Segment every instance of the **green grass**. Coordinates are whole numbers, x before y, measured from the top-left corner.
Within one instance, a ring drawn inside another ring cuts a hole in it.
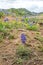
[[[19,46],[18,47],[16,53],[17,57],[23,59],[27,59],[31,58],[31,53],[32,51],[26,47],[22,45],[21,45]]]
[[[36,25],[31,26],[27,24],[26,27],[27,30],[30,30],[37,31],[39,27]]]
[[[13,34],[10,34],[8,37],[8,39],[15,39]]]
[[[39,45],[38,48],[40,52],[43,52],[43,46]]]
[[[14,21],[10,22],[0,22],[0,33],[2,30],[2,32],[6,30],[7,29],[11,30],[12,29],[22,29],[33,30],[34,31],[38,30],[39,27],[36,25],[32,25],[31,27],[28,23],[24,22],[19,22]]]
[[[36,36],[35,39],[40,40],[38,41],[43,42],[43,37],[39,36]]]
[[[3,36],[1,34],[0,36],[0,42],[4,41],[3,40]]]
[[[14,37],[13,35],[10,35],[10,31],[14,29],[24,29],[31,30],[35,31],[38,30],[38,26],[36,25],[30,26],[28,23],[24,22],[19,22],[14,21],[10,22],[0,22],[0,33],[2,33],[2,37],[0,35],[0,41],[2,38],[3,36],[3,39],[7,37],[8,35],[8,39],[13,39],[17,36]],[[41,41],[42,41],[42,40],[41,39]]]
[[[16,50],[16,53],[14,63],[12,65],[16,64],[19,65],[23,65],[24,62],[30,59],[31,59],[32,54],[32,50],[27,47],[23,45],[19,45]]]
[[[42,48],[41,46],[40,51],[43,52],[43,47]]]

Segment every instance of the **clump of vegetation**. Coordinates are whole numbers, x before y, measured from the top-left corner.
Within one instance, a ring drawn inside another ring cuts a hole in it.
[[[37,31],[38,30],[38,26],[37,25],[33,25],[31,26],[27,24],[26,29],[29,30]]]
[[[4,16],[4,13],[2,12],[0,12],[0,18]]]
[[[28,23],[24,22],[19,22],[13,21],[15,22],[1,22],[0,25],[0,31],[2,31],[2,32],[6,29],[10,29],[8,30],[15,29],[21,29],[34,30],[34,31],[38,30],[38,26],[36,25],[32,25],[31,27]]]
[[[35,39],[40,40],[38,41],[43,42],[43,37],[39,36],[36,36]]]
[[[19,65],[23,65],[23,61],[24,63],[23,59],[19,58],[15,58],[15,59],[12,65],[16,64]]]
[[[43,47],[42,48],[41,46],[40,51],[43,52]]]
[[[14,39],[14,35],[10,34],[8,37],[8,39]]]
[[[26,47],[25,47],[22,45],[20,45],[17,49],[16,53],[17,57],[23,59],[27,59],[31,58],[31,55],[32,51]]]
[[[41,34],[39,33],[41,32],[36,32],[37,35]]]
[[[28,23],[29,19],[27,18],[25,18],[24,21],[26,23]]]
[[[43,52],[43,46],[39,45],[38,48],[40,52]]]
[[[3,32],[4,30],[4,26],[0,21],[0,32]]]
[[[13,64],[12,65],[16,64],[20,65],[24,65],[22,64],[24,63],[29,59],[31,59],[32,53],[32,51],[27,47],[23,45],[19,45],[16,50],[16,56],[14,57],[16,57]]]
[[[35,21],[33,22],[37,23],[39,19],[35,17],[33,18],[33,17],[28,19],[31,21]]]
[[[2,42],[3,38],[2,34],[1,36],[0,34],[0,42]]]

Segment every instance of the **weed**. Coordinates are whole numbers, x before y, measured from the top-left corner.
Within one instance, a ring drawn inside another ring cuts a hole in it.
[[[2,42],[3,38],[2,34],[1,36],[0,34],[0,42]]]
[[[18,47],[17,50],[16,54],[17,56],[18,57],[22,59],[27,59],[31,58],[31,50],[26,47],[25,47],[22,45]]]
[[[38,26],[37,25],[33,25],[33,26],[28,25],[26,26],[27,30],[31,30],[36,31],[38,30]]]
[[[41,46],[40,51],[43,52],[43,47],[42,48]]]
[[[14,35],[11,35],[11,33],[8,37],[8,39],[14,39]]]
[[[16,61],[16,63],[22,65],[23,61],[21,58],[18,58]]]
[[[15,59],[12,65],[16,64],[19,65],[23,65],[23,59],[19,58],[15,58]]]
[[[38,41],[43,42],[43,37],[39,36],[36,36],[35,39],[40,40]]]
[[[39,44],[38,48],[40,52],[43,52],[43,46],[40,46]]]
[[[39,33],[41,32],[36,32],[37,35],[41,34]]]

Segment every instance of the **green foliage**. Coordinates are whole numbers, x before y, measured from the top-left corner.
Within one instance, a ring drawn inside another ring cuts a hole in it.
[[[4,16],[4,13],[2,12],[0,12],[0,18]]]
[[[32,22],[33,20],[36,24],[37,23],[39,19],[35,17],[36,18],[32,17],[32,19],[30,16],[29,20]]]
[[[5,26],[5,28],[11,29],[12,28],[11,23],[7,22],[6,21],[3,25]]]
[[[23,65],[24,60],[20,58],[16,58],[15,56],[14,63],[13,61],[12,65],[16,64],[15,65],[17,64],[18,65]]]
[[[5,30],[1,32],[0,35],[0,39],[5,39],[10,35],[8,31],[6,30]]]
[[[24,20],[27,24],[29,20],[30,19],[26,18]]]
[[[16,53],[14,63],[12,65],[16,64],[19,65],[23,65],[23,62],[24,64],[27,60],[31,59],[32,53],[32,51],[27,47],[23,45],[19,45],[16,50]]]
[[[2,42],[3,38],[2,34],[1,36],[0,34],[0,42]]]
[[[32,15],[32,13],[26,9],[25,8],[21,8],[17,9],[11,8],[12,9],[8,9],[8,11],[14,14],[15,12],[16,15],[23,16],[28,15]]]
[[[21,65],[23,64],[23,59],[19,58],[17,58],[15,63]]]
[[[36,36],[35,39],[40,40],[38,41],[43,42],[43,37],[39,36]]]
[[[23,59],[27,59],[31,58],[31,50],[26,47],[25,47],[22,45],[20,45],[17,49],[16,53],[17,57]]]
[[[39,45],[38,48],[40,52],[43,52],[43,46]]]
[[[8,37],[8,39],[14,39],[14,35],[10,34]]]
[[[43,52],[43,47],[42,48],[41,46],[40,51]]]
[[[31,26],[27,24],[26,27],[27,30],[31,30],[35,31],[38,30],[38,26],[37,25],[33,25]]]
[[[37,35],[41,34],[39,33],[41,32],[36,32]]]
[[[4,26],[0,21],[0,32],[4,31]]]

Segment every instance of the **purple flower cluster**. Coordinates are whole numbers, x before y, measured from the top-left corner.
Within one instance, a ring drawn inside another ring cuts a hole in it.
[[[26,36],[23,34],[21,34],[21,40],[24,45],[26,42]]]
[[[5,22],[10,20],[7,18],[4,19]]]

